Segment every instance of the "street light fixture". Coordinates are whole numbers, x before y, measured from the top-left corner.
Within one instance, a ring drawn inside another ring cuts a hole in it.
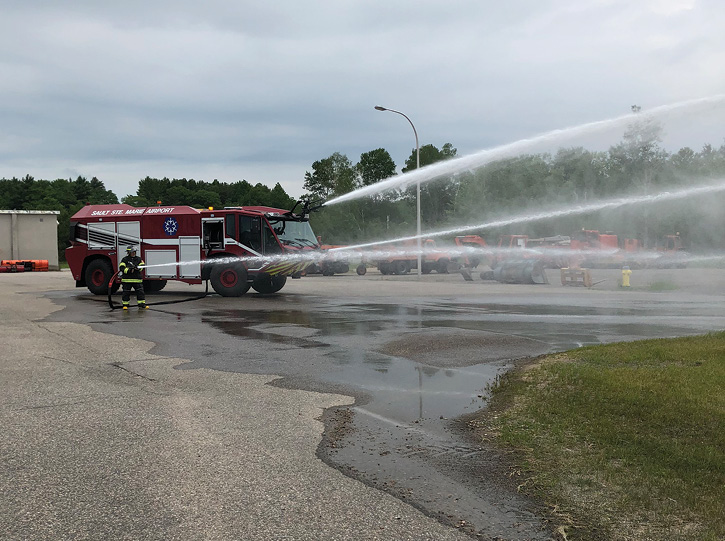
[[[417,239],[417,272],[419,278],[422,272],[422,260],[421,233],[421,218],[420,195],[420,180],[417,180],[416,185],[417,218],[417,231],[416,235]],[[399,111],[375,105],[374,109],[380,111],[389,111],[403,116],[410,124],[414,132],[416,143],[416,169],[420,169],[420,152],[418,135],[415,126],[408,116]]]

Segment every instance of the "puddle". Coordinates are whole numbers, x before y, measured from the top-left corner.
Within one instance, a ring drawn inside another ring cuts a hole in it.
[[[468,411],[477,411],[484,403],[483,397],[487,396],[486,387],[504,367],[500,362],[495,365],[482,364],[465,368],[438,368],[406,359],[364,353],[345,357],[334,355],[335,363],[331,370],[320,376],[325,381],[346,384],[353,382],[357,388],[374,397],[365,409],[392,423],[428,423],[456,417]]]
[[[668,305],[666,311],[657,303],[603,305],[542,303],[468,302],[464,300],[416,299],[415,304],[353,303],[318,303],[313,307],[288,305],[276,310],[218,310],[201,312],[201,321],[227,335],[258,342],[270,351],[283,354],[292,350],[310,350],[314,360],[289,361],[282,356],[275,372],[293,381],[303,378],[347,389],[359,397],[364,395],[366,412],[376,416],[383,422],[425,425],[432,431],[440,431],[446,420],[478,409],[485,404],[488,386],[514,359],[595,344],[652,337],[692,334],[722,322],[722,316],[699,315],[688,318],[689,306]],[[244,359],[227,364],[227,369],[244,371]],[[192,364],[225,370],[222,364],[200,361]]]

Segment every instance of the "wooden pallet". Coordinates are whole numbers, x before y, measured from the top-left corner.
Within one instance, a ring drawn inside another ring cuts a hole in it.
[[[561,268],[561,282],[563,286],[567,286],[592,287],[592,281],[589,269],[583,269]]]

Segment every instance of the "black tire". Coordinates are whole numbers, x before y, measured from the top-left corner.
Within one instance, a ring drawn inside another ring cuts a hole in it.
[[[143,280],[144,289],[145,293],[155,293],[160,291],[164,289],[167,284],[167,280]]]
[[[426,262],[422,262],[422,274],[429,274],[433,269],[434,268],[432,264]]]
[[[438,260],[436,264],[436,270],[438,274],[448,274],[448,268],[449,260],[445,258],[441,258],[443,259]]]
[[[252,283],[252,288],[260,294],[272,294],[277,292],[283,288],[286,283],[287,276],[271,276],[267,274],[262,274],[255,279]]]
[[[361,276],[365,275],[367,271],[367,269],[366,265],[361,263],[356,269],[357,274]]]
[[[335,273],[340,274],[345,274],[349,272],[350,268],[348,263],[342,262],[336,262],[333,267]]]
[[[96,295],[108,295],[108,285],[114,273],[110,263],[107,259],[95,259],[88,264],[85,273],[85,282],[90,292]]]
[[[378,269],[382,275],[387,275],[391,274],[391,264],[387,262],[382,262],[378,264]]]
[[[394,274],[400,275],[407,274],[410,270],[406,261],[399,260],[393,262],[393,269]]]
[[[243,264],[238,263],[216,264],[213,265],[210,273],[210,281],[215,292],[222,296],[229,297],[241,296],[249,290],[250,285],[248,282],[247,270]]]

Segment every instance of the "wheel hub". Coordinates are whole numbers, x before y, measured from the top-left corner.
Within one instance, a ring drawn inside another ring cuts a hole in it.
[[[232,287],[237,284],[238,278],[237,273],[231,269],[226,269],[221,273],[220,280],[224,287]]]

